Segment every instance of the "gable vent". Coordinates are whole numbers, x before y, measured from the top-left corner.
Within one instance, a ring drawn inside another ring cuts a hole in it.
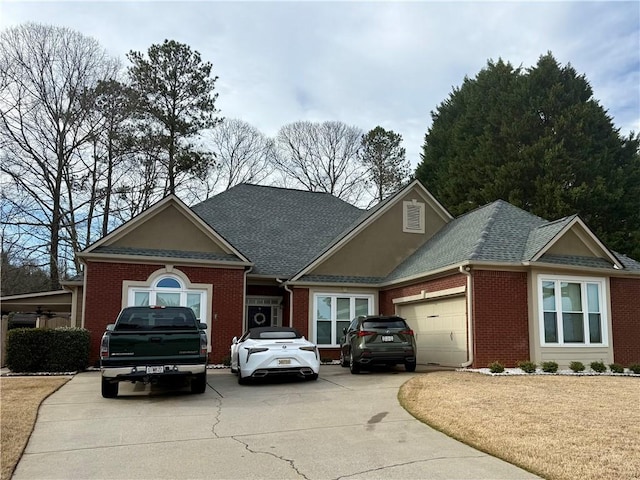
[[[410,233],[425,233],[425,204],[413,200],[403,202],[403,232]]]

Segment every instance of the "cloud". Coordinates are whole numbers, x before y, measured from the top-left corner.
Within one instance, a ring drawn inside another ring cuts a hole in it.
[[[66,26],[98,39],[110,52],[123,58],[129,50],[145,51],[152,44],[171,38],[188,44],[212,64],[218,79],[218,105],[224,116],[243,119],[273,137],[281,126],[299,120],[338,120],[368,130],[379,125],[402,134],[408,158],[417,165],[424,136],[431,122],[430,114],[466,76],[474,77],[489,59],[503,59],[526,68],[535,64],[539,56],[550,50],[561,64],[570,63],[591,82],[595,97],[606,107],[623,134],[640,130],[640,2],[226,2],[204,1],[200,2],[4,2],[2,6],[2,26],[31,21]]]

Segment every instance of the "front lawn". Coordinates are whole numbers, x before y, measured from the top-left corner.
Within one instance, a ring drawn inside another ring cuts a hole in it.
[[[414,377],[402,386],[399,393],[400,403],[415,417],[433,427],[471,446],[530,471],[547,479],[588,480],[640,478],[640,379],[636,377],[592,376],[493,376],[464,372],[435,372]]]

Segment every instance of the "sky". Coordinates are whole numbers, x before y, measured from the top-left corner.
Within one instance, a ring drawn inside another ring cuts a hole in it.
[[[105,1],[44,2],[0,0],[0,29],[29,22],[68,27],[98,40],[111,55],[121,58],[125,67],[128,51],[146,52],[149,46],[170,39],[185,43],[213,64],[221,116],[242,119],[269,136],[275,136],[281,126],[297,121],[340,121],[367,131],[379,125],[402,135],[408,159],[416,166],[431,119],[431,114],[467,76],[472,78],[492,59],[509,61],[513,66],[531,67],[549,50],[562,65],[569,63],[589,80],[597,100],[608,112],[622,135],[640,131],[640,1],[577,2],[419,1],[406,2],[316,1],[248,2],[190,1]]]

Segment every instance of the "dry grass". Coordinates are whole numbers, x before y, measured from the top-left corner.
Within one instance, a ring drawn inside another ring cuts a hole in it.
[[[38,409],[42,401],[68,381],[71,377],[1,377],[0,382],[0,419],[1,441],[1,452],[0,456],[1,466],[0,479],[9,480],[26,445],[35,423],[37,416]]]
[[[640,479],[640,379],[631,377],[595,376],[492,376],[463,372],[435,372],[415,377],[403,385],[399,393],[400,403],[415,417],[435,428],[478,449],[507,461],[548,479],[586,480],[591,479]]]

